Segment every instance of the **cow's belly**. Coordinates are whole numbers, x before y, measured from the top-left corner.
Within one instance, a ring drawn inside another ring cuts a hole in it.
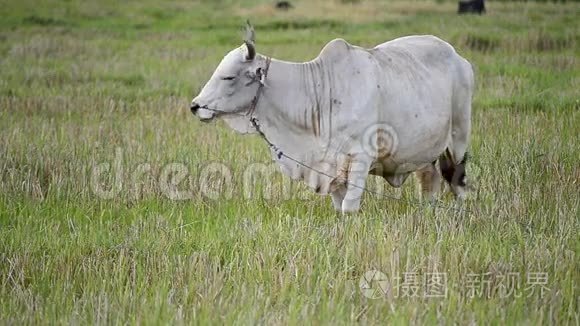
[[[278,159],[272,153],[280,167],[282,173],[295,180],[303,182],[314,191],[320,194],[327,194],[333,191],[334,185],[346,182],[349,177],[348,172],[351,160],[362,157],[356,153],[365,153],[371,158],[369,173],[385,177],[391,185],[396,186],[405,179],[408,174],[418,170],[433,162],[443,153],[450,142],[450,114],[434,114],[412,110],[405,111],[407,117],[399,111],[398,115],[385,108],[382,113],[392,119],[384,119],[392,129],[385,128],[384,132],[369,132],[380,118],[369,121],[356,121],[362,126],[353,133],[342,135],[333,135],[332,144],[327,147],[316,148],[310,148],[308,152],[293,154],[292,159],[285,157]],[[396,132],[396,144],[391,148],[382,148],[381,144],[390,145],[388,141],[368,145],[368,140],[364,138],[369,136],[376,141],[390,132]],[[369,112],[361,116],[373,116]],[[393,120],[394,116],[398,116],[398,120]],[[414,121],[416,113],[419,118]],[[374,148],[376,152],[368,152]]]
[[[401,185],[396,180],[404,180],[409,173],[416,171],[435,161],[444,151],[450,140],[448,125],[438,127],[438,132],[431,132],[422,136],[410,137],[416,133],[410,128],[402,132],[395,148],[391,151],[382,153],[378,151],[374,155],[368,155],[373,158],[368,173],[385,177],[391,185],[396,186]],[[335,184],[343,183],[349,178],[348,174],[351,162],[361,148],[355,146],[351,148],[340,148],[340,153],[327,151],[321,148],[319,152],[304,153],[290,159],[284,156],[278,159],[274,153],[272,153],[275,160],[279,165],[283,174],[297,181],[301,181],[318,194],[327,194],[332,192]],[[320,155],[315,153],[325,153]]]
[[[398,150],[396,150],[391,158],[386,158],[382,163],[396,168],[401,171],[413,171],[419,169],[424,166],[425,163],[430,163],[434,161],[444,152],[448,145],[450,140],[450,132],[447,130],[429,138],[425,138],[422,142],[418,139],[413,141],[403,142]],[[380,159],[376,161],[381,161]]]
[[[391,170],[402,171],[414,171],[421,168],[426,163],[430,163],[437,159],[445,150],[449,146],[451,138],[451,111],[450,95],[442,91],[440,97],[430,97],[429,102],[424,99],[417,102],[410,101],[403,103],[409,106],[404,110],[394,107],[387,108],[381,113],[383,120],[388,121],[395,133],[396,137],[395,145],[388,155],[377,155],[376,161],[381,163]]]
[[[398,128],[396,145],[392,150],[387,153],[378,153],[375,156],[371,166],[370,173],[383,176],[390,176],[410,173],[422,168],[436,160],[445,150],[448,146],[451,139],[450,126],[448,121],[433,119],[434,124],[426,124],[408,125],[404,128]]]

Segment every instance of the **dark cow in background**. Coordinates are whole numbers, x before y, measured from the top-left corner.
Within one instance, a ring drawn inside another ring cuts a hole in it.
[[[469,13],[474,13],[481,14],[486,12],[485,7],[484,0],[472,0],[468,1],[459,1],[458,13],[460,14]]]
[[[288,10],[293,8],[293,5],[288,1],[277,1],[275,5],[276,9],[283,10]]]

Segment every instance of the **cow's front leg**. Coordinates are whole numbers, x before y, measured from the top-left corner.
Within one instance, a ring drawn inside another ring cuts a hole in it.
[[[331,193],[332,202],[334,207],[336,211],[342,211],[342,204],[346,194],[347,189],[346,186],[342,185],[333,191]]]
[[[367,178],[370,164],[366,162],[352,162],[350,168],[346,185],[346,193],[342,202],[342,212],[345,213],[355,212],[359,210],[362,197],[363,193],[365,189],[366,179]]]

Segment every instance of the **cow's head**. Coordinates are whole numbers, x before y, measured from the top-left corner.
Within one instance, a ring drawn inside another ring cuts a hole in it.
[[[246,113],[251,106],[257,93],[264,74],[264,61],[256,57],[254,30],[248,21],[246,28],[246,36],[242,46],[231,51],[224,57],[209,80],[205,85],[199,95],[194,98],[191,104],[191,112],[203,121],[209,121],[218,116],[222,116],[226,119]]]

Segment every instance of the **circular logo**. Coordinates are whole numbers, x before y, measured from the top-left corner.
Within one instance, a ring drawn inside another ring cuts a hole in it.
[[[371,270],[366,272],[360,279],[359,286],[363,295],[367,298],[372,299],[376,299],[386,297],[390,290],[390,284],[387,276],[383,273],[379,271],[375,270]]]
[[[398,137],[396,132],[393,127],[386,123],[378,123],[370,126],[366,129],[362,137],[362,148],[365,152],[367,154],[373,157],[386,158],[392,155],[398,147]]]

